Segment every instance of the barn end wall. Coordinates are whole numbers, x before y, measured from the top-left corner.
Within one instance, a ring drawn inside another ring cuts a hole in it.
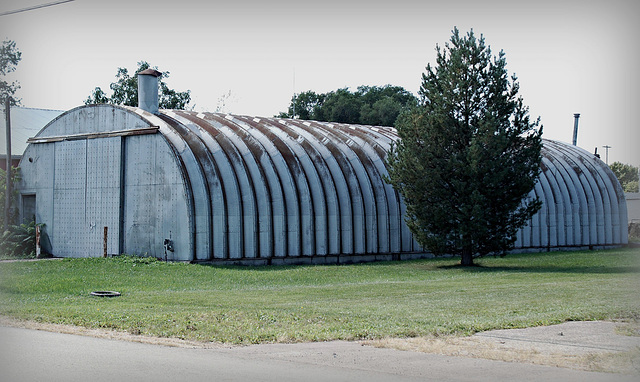
[[[430,257],[415,242],[404,221],[405,207],[400,195],[384,181],[386,153],[397,136],[394,128],[170,110],[153,113],[138,108],[103,105],[91,105],[70,110],[51,122],[31,141],[21,165],[23,173],[21,193],[27,206],[35,199],[36,222],[45,223],[52,253],[57,256],[100,256],[102,252],[102,226],[109,226],[109,254],[131,253],[175,260],[245,264],[338,263]],[[516,250],[525,252],[569,248],[596,248],[627,244],[627,210],[622,189],[606,164],[580,148],[544,139],[541,179],[528,197],[542,200],[543,208],[517,236]],[[164,241],[170,240],[174,251],[168,251]]]
[[[182,170],[164,136],[146,120],[122,108],[105,105],[96,105],[72,109],[52,121],[33,138],[24,155],[21,164],[20,192],[23,203],[35,199],[35,206],[30,207],[37,223],[44,223],[43,249],[56,256],[69,257],[94,257],[103,255],[104,227],[108,227],[107,240],[107,251],[109,255],[124,253],[164,257],[164,239],[169,238],[175,242],[175,251],[167,253],[167,258],[177,260],[190,260],[193,249],[190,225],[189,196]]]

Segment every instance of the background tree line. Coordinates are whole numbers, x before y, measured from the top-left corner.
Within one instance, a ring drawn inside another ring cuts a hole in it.
[[[639,192],[639,168],[628,164],[624,164],[620,162],[615,162],[610,165],[611,169],[614,173],[621,184],[623,188],[624,192],[631,193]]]
[[[85,105],[94,104],[109,104],[131,106],[138,107],[138,84],[137,73],[145,70],[151,68],[150,64],[145,61],[139,61],[137,69],[133,75],[129,75],[128,69],[119,67],[116,74],[116,81],[109,84],[113,95],[109,96],[101,87],[96,87],[87,98],[84,102]],[[163,79],[169,78],[170,73],[165,70],[159,78],[159,109],[186,109],[191,99],[190,90],[179,92],[173,89],[170,89]],[[152,68],[158,70],[156,66]]]
[[[355,92],[350,91],[347,87],[326,93],[319,93],[309,90],[293,96],[287,112],[282,112],[276,117],[283,118],[294,118],[330,122],[387,126],[394,126],[396,120],[402,111],[414,107],[418,104],[418,99],[410,92],[399,86],[386,85],[381,87],[377,86],[359,86]]]

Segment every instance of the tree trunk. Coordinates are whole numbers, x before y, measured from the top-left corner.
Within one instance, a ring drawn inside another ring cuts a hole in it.
[[[472,250],[470,246],[465,246],[462,251],[461,260],[461,265],[464,266],[473,266],[473,255]]]

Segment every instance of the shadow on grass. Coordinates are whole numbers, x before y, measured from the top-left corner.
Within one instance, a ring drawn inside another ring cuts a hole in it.
[[[587,274],[613,274],[640,273],[640,266],[599,266],[595,267],[591,266],[551,266],[547,265],[535,266],[522,266],[518,265],[504,266],[487,266],[479,264],[471,266],[462,266],[459,264],[443,265],[434,268],[445,270],[458,270],[475,273],[494,272],[530,273],[564,273]]]

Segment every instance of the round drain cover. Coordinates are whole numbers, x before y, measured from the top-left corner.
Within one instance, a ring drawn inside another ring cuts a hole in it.
[[[114,291],[95,291],[90,293],[91,295],[101,297],[116,297],[122,295],[118,292]]]

